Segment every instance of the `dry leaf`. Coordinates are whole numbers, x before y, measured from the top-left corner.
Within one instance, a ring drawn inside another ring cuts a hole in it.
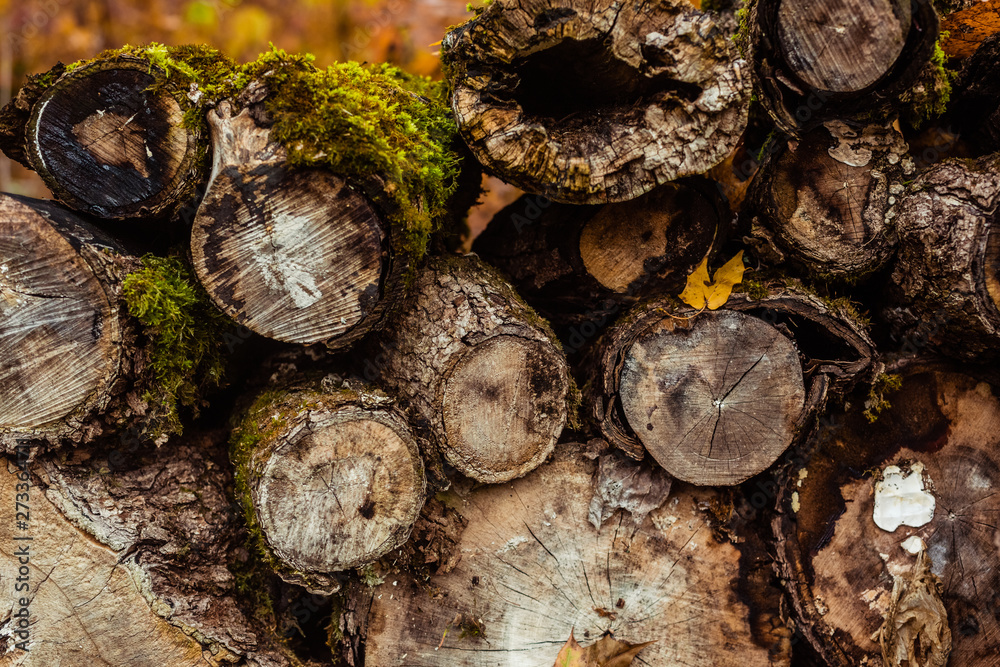
[[[654,466],[647,462],[638,462],[628,459],[617,451],[599,457],[598,479],[588,511],[588,519],[597,529],[620,508],[629,512],[635,525],[639,526],[650,512],[661,506],[667,499],[671,487],[672,477],[658,466]]]
[[[745,269],[742,259],[743,251],[741,251],[716,272],[710,284],[707,267],[707,256],[688,278],[686,286],[680,297],[683,302],[694,308],[714,310],[719,308],[726,303],[735,285],[740,284]]]
[[[951,649],[951,636],[946,610],[940,596],[940,580],[930,570],[930,562],[923,548],[918,555],[916,564],[909,574],[895,578],[890,605],[881,628],[871,638],[881,644],[884,667],[901,667],[904,663],[909,667],[943,667],[947,664]]]
[[[576,641],[571,630],[570,637],[557,656],[555,667],[629,667],[636,656],[641,650],[654,642],[647,642],[640,644],[633,644],[617,640],[612,635],[606,635],[595,643],[585,648],[581,647]]]
[[[948,15],[942,20],[941,27],[942,32],[948,31],[948,37],[942,40],[941,48],[948,56],[956,58],[965,58],[971,56],[985,39],[996,32],[1000,32],[1000,0],[991,0],[977,3],[971,7]]]

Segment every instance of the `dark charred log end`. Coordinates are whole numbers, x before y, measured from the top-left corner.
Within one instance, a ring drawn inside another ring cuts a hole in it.
[[[79,241],[62,232],[62,225],[81,225],[70,213],[50,203],[2,195],[0,199],[0,348],[4,350],[0,364],[0,430],[35,434],[67,428],[61,421],[76,412],[96,408],[106,397],[118,367],[120,337],[117,306],[108,301],[108,288],[102,284],[101,276],[80,253]]]
[[[147,61],[124,57],[94,62],[64,75],[33,104],[26,140],[29,161],[57,197],[70,207],[108,219],[123,219],[167,215],[188,192],[188,180],[198,158],[198,137],[183,125],[184,108],[162,85],[163,74],[151,69]]]
[[[604,0],[587,10],[530,3],[497,2],[445,40],[444,58],[455,88],[452,103],[463,139],[488,170],[529,192],[542,193],[560,202],[581,204],[630,200],[669,180],[706,171],[730,153],[746,123],[747,82],[726,43],[707,16],[679,3],[663,1],[651,7],[636,2],[620,7]],[[694,145],[677,137],[711,136],[709,141]]]

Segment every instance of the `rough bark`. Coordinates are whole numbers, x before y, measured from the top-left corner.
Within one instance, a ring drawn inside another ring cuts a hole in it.
[[[121,282],[127,272],[139,266],[136,260],[122,253],[114,242],[69,211],[53,203],[0,194],[0,348],[0,441],[7,452],[20,440],[45,440],[54,445],[63,440],[81,442],[101,433],[103,424],[133,411],[140,402],[139,388],[133,384],[139,369],[135,322],[130,320],[121,302]],[[132,400],[121,400],[129,392]]]
[[[213,145],[213,166],[209,184],[193,225],[191,243],[192,259],[199,278],[217,306],[250,330],[281,341],[307,344],[321,342],[340,348],[359,338],[379,322],[399,291],[405,261],[390,249],[390,228],[377,208],[343,179],[322,169],[291,169],[285,164],[286,150],[271,139],[268,127],[258,124],[259,107],[234,108],[228,101],[208,113]]]
[[[198,133],[183,125],[184,110],[172,94],[167,73],[141,58],[121,56],[96,60],[64,74],[33,102],[24,134],[24,150],[31,165],[58,199],[72,208],[107,219],[164,217],[191,196],[201,178],[202,169]]]
[[[235,432],[232,456],[236,471],[237,487],[252,530],[283,580],[302,585],[311,592],[329,595],[341,588],[337,573],[373,562],[407,540],[426,497],[423,461],[404,415],[385,394],[348,383],[339,385],[329,377],[317,385],[311,383],[265,392],[250,409]]]
[[[584,7],[565,0],[556,3],[499,1],[489,5],[474,19],[450,32],[442,43],[442,58],[454,89],[452,104],[462,136],[486,170],[529,192],[543,194],[559,202],[584,204],[630,200],[667,181],[706,171],[732,151],[746,124],[746,105],[749,95],[744,61],[736,59],[725,35],[709,18],[682,0],[618,3],[602,0]]]
[[[14,518],[14,483],[25,483],[6,471],[0,484],[5,497],[0,533],[3,537],[2,576],[9,584],[0,595],[0,617],[5,618],[1,653],[4,664],[28,667],[74,666],[96,664],[112,667],[147,667],[232,664],[265,667],[289,667],[297,663],[274,633],[274,619],[262,614],[245,595],[267,596],[266,590],[248,590],[232,572],[245,572],[247,557],[238,509],[228,495],[233,480],[225,459],[225,431],[217,430],[192,435],[174,447],[156,449],[131,435],[106,442],[107,447],[70,450],[68,454],[44,455],[28,465],[31,488],[27,489],[30,518],[27,530],[17,529]],[[10,631],[15,629],[22,595],[29,600],[30,638],[29,651],[18,650]],[[12,583],[20,565],[15,549],[28,545],[28,591],[16,592]],[[14,460],[6,461],[16,473]]]
[[[542,196],[525,195],[498,213],[472,246],[475,252],[509,276],[521,295],[559,328],[604,321],[624,306],[648,294],[681,292],[687,276],[710,251],[724,240],[729,218],[712,182],[692,179],[666,184],[632,201],[600,206],[582,206],[554,203]]]
[[[958,81],[955,86],[958,92],[954,96],[950,109],[958,124],[959,132],[981,153],[1000,150],[1000,64],[1000,34],[995,34],[982,42],[963,67]]]
[[[849,313],[801,292],[786,289],[756,301],[743,295],[731,296],[724,309],[697,313],[670,300],[650,301],[637,306],[605,334],[588,363],[595,373],[586,400],[586,410],[608,440],[636,460],[648,453],[673,476],[698,485],[734,485],[766,469],[791,445],[806,435],[816,413],[825,403],[828,392],[846,390],[871,366],[875,349],[860,323]]]
[[[1000,626],[997,512],[1000,508],[995,489],[1000,481],[998,434],[1000,404],[991,386],[962,373],[920,370],[904,377],[901,390],[888,397],[892,404],[873,424],[863,414],[863,400],[851,401],[852,408],[828,416],[815,436],[816,453],[808,463],[793,471],[780,499],[781,513],[773,522],[782,579],[786,584],[803,634],[829,665],[837,667],[994,664],[1000,645]],[[876,633],[884,626],[906,628],[910,630],[922,623],[918,643],[928,655],[908,662],[895,656],[906,634],[892,636],[886,661]],[[900,593],[919,584],[924,580],[923,594],[901,599]],[[930,572],[916,577],[921,556],[929,565]],[[891,491],[891,485],[902,486],[899,479],[908,480],[906,493]]]
[[[887,215],[894,217],[900,236],[900,247],[888,290],[888,306],[882,311],[898,338],[921,332],[921,342],[946,355],[967,360],[995,360],[1000,326],[1000,283],[996,277],[1000,266],[1000,238],[995,229],[995,213],[1000,200],[1000,157],[995,154],[976,160],[945,160],[918,176]],[[929,333],[923,332],[927,325],[933,325]]]
[[[380,382],[408,403],[420,436],[428,439],[432,449],[463,474],[487,483],[507,481],[534,469],[550,454],[569,415],[568,399],[571,381],[563,352],[547,324],[530,309],[502,277],[473,256],[433,258],[416,279],[412,296],[377,342],[377,350],[363,363],[366,379],[381,378]]]
[[[796,135],[800,129],[811,129],[825,119],[859,117],[885,113],[915,81],[928,63],[938,36],[938,18],[931,3],[906,0],[838,0],[820,3],[797,0],[766,2],[751,0],[748,4],[746,45],[753,63],[754,88],[759,90],[761,102],[783,131]]]
[[[903,191],[902,181],[915,170],[902,135],[891,127],[872,125],[856,128],[839,121],[829,121],[823,126],[787,143],[787,147],[769,155],[755,176],[752,186],[750,208],[755,211],[750,241],[760,256],[775,264],[787,261],[800,270],[813,274],[819,273],[847,281],[862,279],[885,265],[894,249],[896,238],[892,219],[886,219],[885,213]]]
[[[665,503],[662,495],[648,516],[637,520],[622,509],[597,529],[591,520],[591,501],[598,478],[595,458],[605,452],[574,444],[559,445],[554,460],[512,484],[450,491],[446,501],[469,521],[457,545],[463,557],[454,568],[424,580],[388,573],[380,587],[355,591],[355,608],[368,610],[365,664],[383,667],[410,665],[461,667],[495,666],[550,667],[572,631],[579,643],[588,645],[607,635],[630,643],[654,642],[639,653],[634,663],[667,667],[683,665],[776,665],[787,659],[787,644],[754,641],[755,614],[742,589],[741,544],[722,537],[713,509],[724,503],[717,492],[676,484]]]

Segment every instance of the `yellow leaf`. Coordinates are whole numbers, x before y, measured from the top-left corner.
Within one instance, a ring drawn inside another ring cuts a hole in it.
[[[740,284],[745,269],[742,259],[743,251],[741,251],[716,272],[710,284],[707,266],[707,256],[688,278],[686,288],[679,297],[683,302],[694,308],[715,310],[724,305],[728,299],[735,285]]]

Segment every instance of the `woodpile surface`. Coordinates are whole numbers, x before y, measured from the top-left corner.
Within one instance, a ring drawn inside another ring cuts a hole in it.
[[[56,202],[0,193],[0,440],[9,473],[0,482],[0,664],[16,666],[537,667],[1000,667],[1000,493],[1000,274],[997,35],[960,51],[942,51],[940,25],[962,25],[979,5],[884,0],[688,2],[494,0],[441,40],[445,81],[433,82],[381,64],[338,63],[327,68],[277,48],[242,66],[206,46],[130,46],[32,76],[0,114],[0,150],[40,173]],[[464,226],[481,169],[523,190],[475,239]],[[165,248],[156,229],[180,243]]]

